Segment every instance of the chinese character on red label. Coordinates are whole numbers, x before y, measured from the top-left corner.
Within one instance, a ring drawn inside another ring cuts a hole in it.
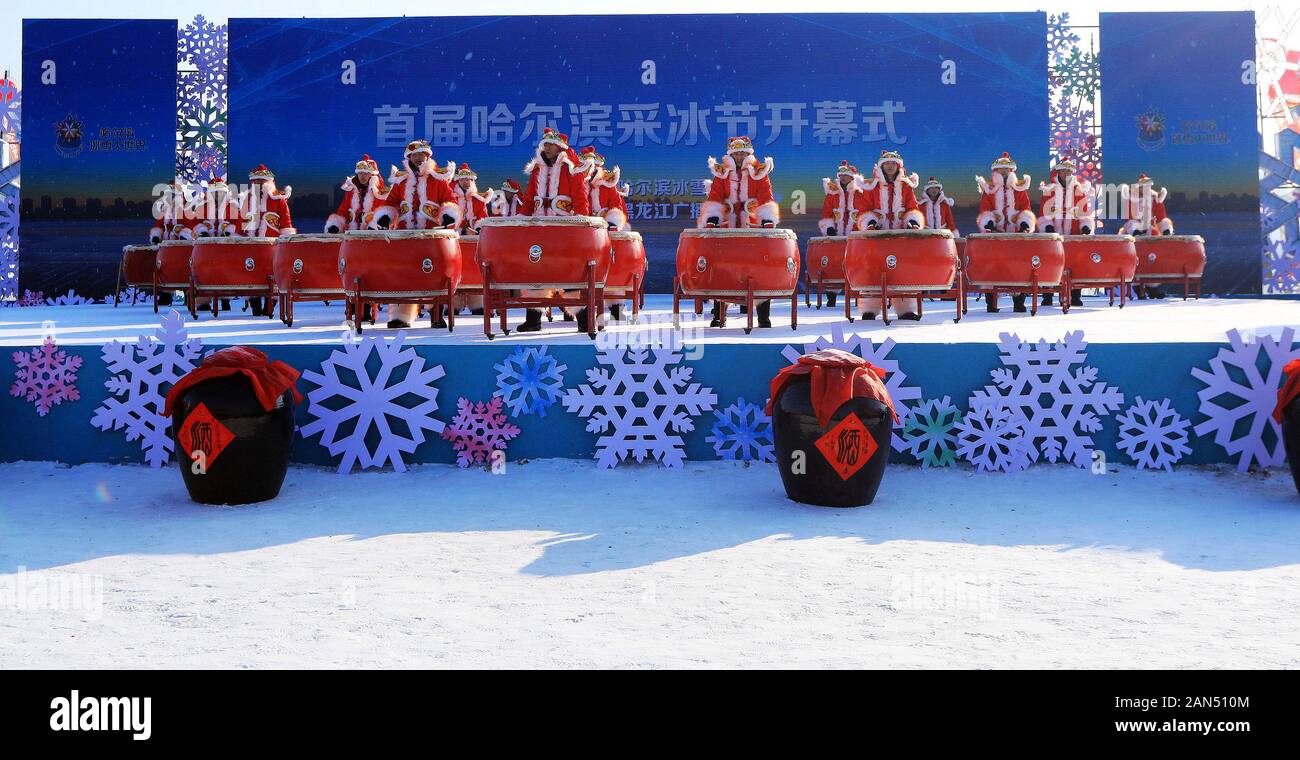
[[[234,437],[230,430],[218,421],[202,403],[191,412],[182,425],[178,433],[178,439],[185,453],[193,460],[195,450],[204,451],[204,466],[210,468],[222,451],[233,441]]]
[[[848,480],[872,457],[878,448],[874,439],[856,414],[850,413],[847,417],[817,440],[815,444],[842,480]]]

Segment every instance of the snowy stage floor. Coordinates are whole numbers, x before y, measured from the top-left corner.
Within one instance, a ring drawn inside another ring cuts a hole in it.
[[[278,500],[247,508],[208,508],[189,503],[175,468],[93,464],[69,468],[33,463],[0,465],[10,497],[0,510],[0,668],[429,666],[434,667],[869,667],[1278,668],[1299,666],[1300,502],[1285,471],[1253,475],[1191,467],[1168,474],[1122,470],[1101,476],[1070,467],[1040,466],[1013,476],[983,476],[964,470],[889,469],[875,506],[833,511],[788,502],[772,467],[692,463],[684,474],[647,466],[601,471],[588,462],[550,460],[511,465],[503,476],[439,465],[342,477],[318,468],[294,467]]]
[[[1057,340],[1068,331],[1083,330],[1091,343],[1221,343],[1230,328],[1278,337],[1283,328],[1300,325],[1300,301],[1284,300],[1207,298],[1197,301],[1174,297],[1159,301],[1131,301],[1125,308],[1109,307],[1105,298],[1085,298],[1086,305],[1062,314],[1058,306],[1043,307],[1036,316],[1013,313],[1005,296],[1001,313],[986,314],[981,303],[972,298],[969,312],[960,324],[952,321],[956,309],[951,302],[928,302],[923,322],[853,322],[853,331],[877,341],[889,336],[900,343],[996,343],[1001,332],[1012,332],[1027,340]],[[87,305],[38,307],[0,310],[0,346],[37,345],[52,326],[61,345],[98,345],[113,339],[129,341],[153,330],[159,319],[150,306]],[[277,319],[255,318],[244,312],[224,313],[216,320],[206,313],[189,325],[189,336],[201,338],[205,345],[338,345],[346,335],[341,304],[302,303],[296,307],[296,324],[288,329]],[[829,332],[833,323],[844,323],[843,308],[799,308],[797,332],[789,330],[789,303],[777,302],[772,309],[773,328],[744,334],[745,319],[733,309],[726,329],[708,329],[708,314],[698,317],[689,312],[690,304],[684,302],[683,334],[688,342],[733,344],[810,342]],[[489,343],[482,332],[482,319],[464,313],[458,319],[455,333],[431,329],[423,321],[408,331],[408,343],[468,345]],[[671,295],[649,295],[639,324],[610,323],[610,334],[667,329],[671,324]],[[513,343],[584,344],[590,341],[572,325],[558,319],[538,333],[499,335],[493,344]],[[383,326],[366,327],[367,334],[390,335],[395,332]],[[511,312],[511,329],[523,319],[522,309]]]

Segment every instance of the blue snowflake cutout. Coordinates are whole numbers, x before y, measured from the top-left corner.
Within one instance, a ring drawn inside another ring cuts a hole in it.
[[[402,455],[413,453],[425,440],[425,431],[441,434],[446,424],[431,415],[437,410],[438,389],[431,384],[445,375],[441,364],[425,369],[425,361],[414,348],[403,346],[406,334],[403,330],[391,339],[366,336],[359,341],[345,343],[342,351],[334,350],[321,366],[322,371],[304,370],[301,377],[317,386],[307,394],[309,415],[316,418],[300,428],[303,438],[321,434],[320,442],[332,456],[341,456],[338,472],[347,474],[358,464],[361,469],[382,467],[388,462],[399,473],[406,470]],[[372,372],[367,365],[373,355],[379,366]]]
[[[765,413],[765,406],[748,402],[742,395],[737,401],[724,409],[713,411],[715,418],[711,433],[705,441],[713,445],[714,452],[719,458],[729,461],[742,461],[775,462],[774,441],[772,418]]]
[[[1187,454],[1191,451],[1188,445],[1190,421],[1178,414],[1168,398],[1157,401],[1144,401],[1141,396],[1136,396],[1134,405],[1115,417],[1119,424],[1119,438],[1117,446],[1131,458],[1139,469],[1162,469],[1168,472]]]
[[[945,396],[938,400],[934,399],[926,400],[915,406],[903,425],[901,435],[907,450],[927,468],[933,466],[949,466],[955,463],[955,448],[957,440],[957,425],[963,417],[959,408],[952,404],[950,397]]]
[[[549,354],[546,346],[518,346],[503,362],[493,365],[497,372],[497,389],[492,395],[502,398],[514,417],[532,413],[544,417],[548,408],[558,401],[563,391],[563,374],[567,367]]]

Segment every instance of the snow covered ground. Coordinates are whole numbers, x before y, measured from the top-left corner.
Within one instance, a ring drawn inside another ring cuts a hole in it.
[[[1068,331],[1085,330],[1090,343],[1193,342],[1223,343],[1229,327],[1278,337],[1283,328],[1300,323],[1300,306],[1293,300],[1205,298],[1198,301],[1173,297],[1159,301],[1131,301],[1125,308],[1107,307],[1107,298],[1086,296],[1086,305],[1063,315],[1058,306],[1042,307],[1036,316],[1013,313],[1007,297],[999,314],[987,314],[981,301],[972,297],[968,313],[961,323],[954,323],[955,309],[951,302],[927,302],[922,322],[854,322],[851,329],[878,342],[889,336],[902,343],[997,343],[1001,332],[1015,332],[1024,340],[1057,340]],[[155,328],[160,318],[149,305],[48,306],[0,310],[0,346],[38,345],[53,327],[60,345],[98,345],[113,339],[131,341]],[[345,334],[342,304],[303,303],[296,306],[295,325],[290,329],[278,321],[239,311],[223,313],[217,320],[204,313],[194,322],[181,306],[190,336],[201,338],[206,345],[340,344]],[[708,328],[709,312],[694,316],[691,303],[683,302],[683,329],[687,341],[702,343],[802,343],[829,334],[832,324],[845,324],[843,308],[805,308],[801,299],[796,332],[789,329],[789,302],[774,302],[772,312],[773,329],[756,329],[749,335],[744,335],[745,318],[732,307],[727,328]],[[455,333],[429,328],[427,321],[417,322],[408,333],[407,343],[485,345],[481,319],[466,312],[458,317]],[[671,295],[650,294],[639,326],[627,322],[609,325],[611,333],[646,330],[649,325],[665,331],[671,326]],[[572,325],[557,318],[540,333],[498,335],[495,342],[589,343]],[[390,335],[396,332],[383,326],[365,328],[369,334]],[[511,311],[511,328],[523,320],[523,310]]]
[[[1300,502],[1287,471],[1256,475],[1188,468],[1173,474],[1120,471],[1106,474],[1043,465],[1014,476],[890,467],[876,505],[856,510],[815,509],[787,501],[773,467],[691,463],[683,473],[650,466],[601,471],[589,462],[551,460],[509,465],[504,476],[432,465],[396,473],[339,474],[294,467],[278,500],[243,508],[209,508],[190,503],[174,468],[26,463],[0,465],[7,496],[0,508],[0,668],[445,666],[552,667],[858,666],[863,667],[1300,667]]]

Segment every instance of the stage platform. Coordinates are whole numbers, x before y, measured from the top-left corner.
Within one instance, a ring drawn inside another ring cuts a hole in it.
[[[299,304],[294,327],[239,311],[191,318],[181,309],[187,340],[200,340],[202,352],[230,345],[253,345],[307,373],[298,385],[305,394],[318,388],[310,377],[337,377],[350,388],[378,383],[381,375],[395,383],[421,366],[436,403],[435,426],[413,436],[396,459],[401,464],[456,461],[456,449],[438,434],[457,414],[457,401],[486,402],[501,394],[510,423],[520,429],[506,450],[509,460],[549,457],[593,458],[608,466],[626,466],[640,452],[665,463],[726,458],[735,440],[754,433],[753,404],[761,413],[773,375],[804,351],[829,346],[857,352],[888,371],[887,384],[905,418],[924,403],[930,412],[946,404],[966,416],[987,393],[1022,393],[1036,405],[1085,409],[1038,424],[1070,427],[1068,438],[1085,438],[1113,464],[1136,461],[1121,444],[1121,416],[1138,409],[1138,401],[1166,400],[1183,424],[1187,450],[1176,459],[1181,464],[1281,465],[1283,460],[1270,413],[1284,362],[1300,356],[1293,328],[1300,324],[1300,303],[1293,300],[1205,298],[1131,301],[1122,309],[1096,297],[1062,315],[1059,305],[1042,307],[1036,316],[1014,313],[1007,298],[1000,313],[987,314],[974,297],[967,316],[955,324],[953,302],[927,301],[922,322],[847,322],[842,308],[800,308],[798,330],[789,329],[789,302],[773,303],[771,328],[744,333],[745,318],[733,310],[727,328],[715,329],[685,301],[681,331],[672,329],[671,296],[649,295],[639,323],[613,322],[593,341],[557,315],[538,333],[483,336],[482,318],[461,313],[454,334],[422,324],[403,331],[367,325],[363,337],[405,341],[391,376],[373,342],[358,342],[342,320],[342,304]],[[48,334],[69,357],[80,360],[75,382],[79,397],[54,405],[42,416],[33,400],[0,393],[0,412],[7,434],[0,439],[0,460],[145,462],[149,451],[123,429],[102,429],[104,410],[146,386],[148,379],[114,367],[114,356],[154,333],[171,310],[123,304],[0,309],[0,343],[15,357],[29,356]],[[293,460],[337,468],[343,460],[316,432],[296,439]],[[1063,360],[1067,369],[1031,391],[1020,389],[1040,358]],[[297,424],[305,429],[350,393],[300,404]],[[924,460],[898,428],[892,457],[906,464]],[[1048,355],[1028,359],[1008,336],[1032,343],[1045,339]],[[511,406],[521,383],[542,392],[542,403]],[[682,342],[659,358],[637,348],[675,338]],[[392,392],[389,416],[411,404]],[[16,379],[18,358],[7,360],[6,387]],[[1044,439],[1038,438],[1036,461],[1050,461]],[[364,354],[360,367],[347,367],[349,350]],[[523,319],[521,311],[510,313],[512,329]]]
[[[1300,326],[1300,300],[1208,298],[1197,300],[1175,296],[1160,300],[1131,301],[1122,309],[1101,297],[1086,297],[1084,306],[1063,314],[1059,305],[1041,307],[1036,315],[1013,313],[1009,298],[1002,297],[1000,313],[986,314],[983,302],[973,298],[961,323],[954,323],[955,305],[950,301],[927,301],[922,321],[863,322],[858,314],[851,325],[845,318],[841,300],[835,308],[798,307],[798,329],[791,331],[788,301],[772,303],[772,328],[745,333],[746,318],[732,305],[726,328],[708,328],[709,313],[694,315],[691,302],[682,302],[682,338],[687,343],[752,345],[801,344],[828,335],[834,325],[878,342],[889,338],[901,344],[996,344],[1004,331],[1026,340],[1057,340],[1068,331],[1083,330],[1089,343],[1223,343],[1229,328],[1277,337],[1284,328]],[[100,345],[112,340],[132,341],[159,322],[150,305],[84,305],[0,310],[0,346],[33,346],[52,325],[61,345]],[[295,306],[295,325],[287,328],[278,318],[252,317],[245,311],[222,312],[218,319],[203,311],[195,321],[181,307],[190,336],[200,338],[207,345],[316,346],[341,344],[347,336],[342,304],[307,303]],[[405,331],[407,344],[449,346],[540,344],[589,345],[593,342],[572,323],[563,323],[558,308],[539,334],[513,332],[523,318],[523,309],[510,312],[511,334],[501,335],[494,320],[495,339],[489,341],[483,333],[482,318],[463,311],[457,318],[455,332],[430,328],[426,318]],[[672,298],[665,294],[649,294],[638,323],[609,321],[605,330],[617,341],[638,333],[659,334],[672,325]],[[363,326],[363,335],[392,337],[397,331],[384,327],[382,309],[380,324]]]

